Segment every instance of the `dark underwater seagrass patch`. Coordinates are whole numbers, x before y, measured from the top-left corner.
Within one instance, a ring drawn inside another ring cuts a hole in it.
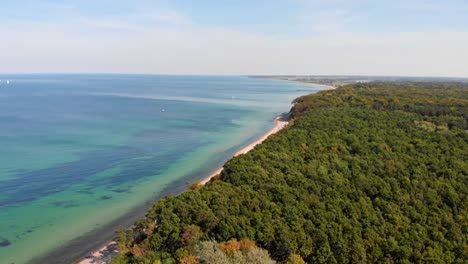
[[[11,245],[12,244],[11,241],[7,240],[8,239],[2,238],[0,236],[0,247],[7,247]]]

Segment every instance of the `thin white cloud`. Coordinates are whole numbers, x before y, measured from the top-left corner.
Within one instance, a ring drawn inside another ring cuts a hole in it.
[[[339,34],[331,36],[319,36],[280,40],[271,37],[220,28],[212,28],[192,26],[175,30],[160,28],[149,29],[134,35],[130,39],[125,35],[102,36],[96,35],[71,35],[53,31],[48,32],[21,34],[10,32],[8,39],[0,43],[0,72],[109,72],[132,73],[188,74],[358,74],[391,75],[446,76],[455,76],[468,77],[467,67],[468,55],[468,32],[401,33],[376,35],[377,34]]]
[[[127,32],[143,32],[156,26],[159,27],[165,27],[170,28],[190,25],[192,22],[182,13],[174,10],[166,9],[162,9],[158,10],[147,10],[130,13],[125,15],[105,17],[101,18],[97,17],[85,16],[79,18],[81,19],[74,20],[75,28],[84,28],[91,32],[107,30],[113,30],[115,31],[110,33],[116,33],[115,30],[121,30]]]
[[[301,13],[297,15],[297,20],[298,24],[302,26],[307,32],[326,34],[333,34],[343,31],[354,22],[358,21],[361,17],[351,12],[346,10],[334,9],[334,10],[301,12]]]
[[[392,6],[399,9],[405,9],[410,11],[425,12],[441,12],[464,11],[468,11],[466,3],[463,4],[463,1],[446,1],[424,0],[413,0],[411,1],[401,0],[391,2]]]
[[[143,12],[132,15],[134,17],[136,17],[144,19],[144,20],[169,24],[182,24],[189,23],[189,21],[187,17],[182,13],[174,10],[164,9],[166,10],[154,10],[150,12]]]
[[[45,9],[49,10],[60,11],[67,11],[74,10],[76,9],[76,5],[69,3],[65,3],[49,2],[45,2],[41,4],[43,5]]]
[[[98,30],[96,29],[103,30],[132,30],[136,27],[135,26],[124,20],[110,19],[101,19],[85,17],[81,17],[83,18],[76,19],[76,26],[81,28],[85,27],[89,29]]]
[[[356,22],[360,21],[366,15],[355,12],[351,5],[349,7],[349,2],[342,0],[297,0],[295,1],[301,5],[300,11],[295,15],[295,21],[298,26],[304,29],[306,33],[311,34],[309,33],[328,34],[326,35],[347,31]]]

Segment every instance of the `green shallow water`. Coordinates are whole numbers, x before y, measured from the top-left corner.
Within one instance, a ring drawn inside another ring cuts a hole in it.
[[[44,261],[53,252],[62,258],[56,263],[71,262],[85,253],[90,245],[102,243],[112,235],[112,225],[124,218],[129,223],[141,215],[149,204],[165,193],[177,192],[198,181],[221,165],[235,152],[272,127],[274,116],[289,110],[291,100],[301,95],[317,91],[321,88],[286,82],[235,77],[116,75],[18,75],[0,78],[13,80],[9,87],[0,87],[0,174],[0,263],[23,263]],[[74,241],[73,253],[66,245]]]

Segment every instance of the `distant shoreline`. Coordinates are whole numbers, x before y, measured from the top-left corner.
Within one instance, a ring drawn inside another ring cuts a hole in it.
[[[321,82],[309,80],[310,81],[306,81],[302,79],[296,79],[278,76],[246,76],[249,78],[265,79],[278,81],[282,81],[298,83],[309,86],[321,86],[327,89],[335,89],[339,87],[339,86]]]

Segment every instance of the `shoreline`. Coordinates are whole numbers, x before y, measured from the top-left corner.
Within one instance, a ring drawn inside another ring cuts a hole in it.
[[[289,122],[287,121],[281,120],[283,116],[278,116],[274,119],[275,123],[274,127],[269,130],[263,134],[257,139],[251,143],[241,149],[234,154],[231,158],[244,154],[245,154],[252,150],[256,146],[260,144],[269,137],[269,136],[277,133],[287,126]],[[205,185],[213,178],[221,173],[225,166],[221,166],[208,176],[198,183],[201,185]]]
[[[107,242],[97,249],[89,253],[85,256],[74,262],[74,264],[107,264],[113,257],[117,256],[119,252],[117,248],[117,242],[113,240],[108,242]],[[275,125],[255,140],[239,150],[232,156],[228,159],[244,154],[245,154],[252,150],[256,146],[260,144],[264,141],[270,136],[277,133],[286,127],[290,122],[283,120],[284,115],[281,115],[274,118]],[[223,165],[210,174],[205,178],[201,180],[198,184],[202,185],[206,185],[210,180],[221,173],[223,169]]]
[[[339,86],[335,86],[330,84],[326,84],[317,82],[306,82],[306,81],[290,79],[273,76],[262,77],[260,76],[248,76],[246,77],[253,78],[266,79],[280,81],[292,82],[302,84],[309,86],[322,86],[327,89],[324,90],[331,90],[339,88]]]
[[[112,258],[118,255],[119,252],[117,248],[117,242],[113,240],[103,245],[103,246],[96,250],[90,253],[86,256],[75,262],[73,263],[78,264],[102,264],[109,263]]]

